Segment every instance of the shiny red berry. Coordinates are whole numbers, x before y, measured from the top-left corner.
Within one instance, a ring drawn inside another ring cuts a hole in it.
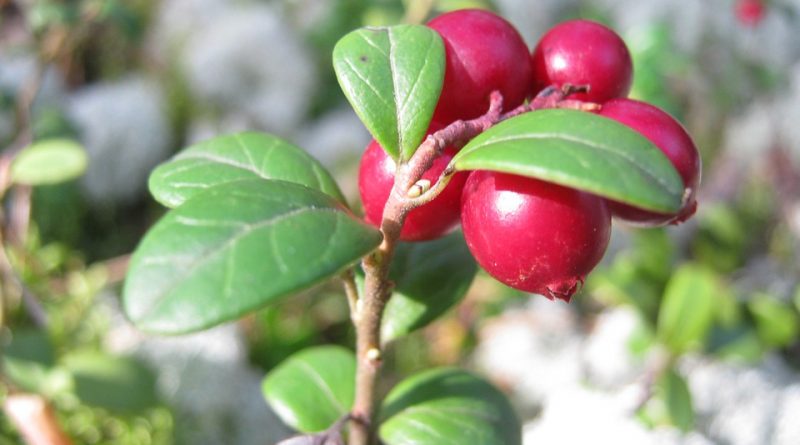
[[[765,12],[765,6],[761,0],[738,0],[735,5],[735,14],[738,21],[744,26],[753,27],[757,26],[763,19]]]
[[[461,192],[467,177],[467,173],[457,173],[447,186],[433,201],[410,211],[406,218],[400,238],[405,241],[421,241],[434,239],[442,236],[458,225]],[[367,147],[362,157],[359,172],[359,189],[365,213],[365,220],[378,228],[382,220],[383,211],[394,183],[396,164],[374,139]],[[422,179],[426,179],[434,183],[456,153],[454,149],[448,148],[423,175]]]
[[[580,287],[586,276],[601,260],[609,241],[611,220],[605,201],[598,197],[577,190],[530,178],[488,171],[477,171],[470,174],[463,191],[461,217],[464,236],[471,252],[481,266],[494,278],[514,288],[568,301]]]
[[[434,120],[447,123],[460,119],[471,119],[483,115],[488,109],[490,92],[498,89],[504,98],[504,108],[508,110],[521,104],[529,94],[532,80],[530,67],[524,62],[528,57],[528,47],[516,29],[504,19],[486,10],[466,9],[443,14],[430,21],[427,26],[437,31],[444,41],[446,54],[445,76],[441,95],[434,116]]]
[[[623,40],[612,30],[596,22],[585,20],[571,20],[555,26],[542,37],[532,53],[531,58],[534,80],[534,95],[551,84],[560,87],[565,84],[580,85],[589,85],[588,93],[576,93],[570,98],[600,103],[613,98],[626,96],[630,90],[633,72],[631,56]]]
[[[664,111],[647,103],[630,99],[615,99],[605,103],[598,114],[618,121],[637,131],[646,137],[662,151],[672,163],[683,180],[687,199],[680,211],[675,214],[664,214],[651,212],[615,202],[609,204],[614,216],[630,223],[643,226],[657,226],[667,224],[677,224],[684,221],[693,215],[697,205],[695,196],[699,185],[701,173],[701,161],[699,153],[693,141],[682,125]]]

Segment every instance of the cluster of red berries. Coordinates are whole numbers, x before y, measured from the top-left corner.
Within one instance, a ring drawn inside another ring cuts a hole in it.
[[[672,162],[684,181],[687,196],[684,207],[677,214],[658,214],[607,200],[585,192],[526,177],[489,171],[459,172],[435,200],[409,212],[400,238],[409,242],[440,237],[461,222],[466,242],[479,264],[496,279],[517,289],[568,300],[603,256],[610,237],[611,216],[642,226],[656,226],[681,222],[693,214],[696,206],[694,194],[699,182],[700,157],[690,137],[678,122],[661,110],[649,104],[625,98],[632,83],[632,64],[630,54],[623,41],[615,32],[600,24],[585,20],[574,20],[559,24],[546,33],[531,53],[516,28],[502,18],[484,10],[460,10],[439,16],[427,24],[444,39],[446,62],[444,83],[430,131],[434,131],[453,121],[479,117],[488,109],[490,92],[501,92],[505,111],[513,109],[549,86],[578,85],[588,87],[586,92],[572,94],[569,99],[601,104],[599,114],[620,122],[641,133],[661,149]],[[394,179],[395,163],[374,140],[367,148],[360,165],[359,186],[367,221],[379,226]],[[447,149],[422,178],[435,182],[455,154],[455,150]]]

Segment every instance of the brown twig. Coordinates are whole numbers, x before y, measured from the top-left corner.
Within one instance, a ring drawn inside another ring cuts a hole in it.
[[[3,410],[11,421],[16,426],[27,445],[71,445],[71,441],[59,427],[53,409],[42,396],[31,394],[12,394],[7,397],[3,405]]]

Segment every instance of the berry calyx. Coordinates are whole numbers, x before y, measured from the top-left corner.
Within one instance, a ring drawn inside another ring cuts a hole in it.
[[[458,173],[453,176],[448,184],[433,201],[409,211],[399,237],[404,241],[421,241],[435,239],[446,234],[458,224],[461,192],[467,177],[467,173]],[[395,178],[396,164],[374,139],[367,147],[361,159],[359,171],[359,190],[365,213],[365,220],[376,227],[380,227],[385,206],[391,192]],[[434,183],[456,153],[456,149],[448,148],[434,162],[421,178]]]
[[[489,105],[489,94],[496,89],[503,95],[505,111],[511,109],[523,103],[529,94],[532,77],[530,66],[523,62],[528,56],[528,47],[516,29],[504,19],[488,11],[475,9],[465,9],[442,14],[429,22],[428,26],[438,32],[444,41],[446,56],[445,75],[441,95],[434,114],[434,120],[447,123],[460,119],[466,120],[478,117],[485,113]]]
[[[631,86],[633,73],[631,56],[623,40],[612,30],[601,24],[587,20],[571,20],[555,26],[543,36],[531,54],[531,61],[534,79],[534,94],[551,85],[558,87],[568,84],[589,86],[588,92],[574,94],[571,99],[593,102],[602,102],[614,98],[627,96]]]
[[[461,213],[462,228],[468,247],[480,265],[494,278],[514,288],[568,301],[581,286],[586,276],[600,261],[606,249],[610,236],[611,217],[604,200],[588,193],[527,177],[488,171],[476,171],[470,174],[463,191]]]
[[[681,124],[664,111],[647,103],[630,99],[615,99],[605,103],[599,114],[617,121],[635,130],[647,138],[661,150],[673,164],[683,181],[685,189],[685,198],[683,207],[676,214],[664,214],[647,211],[623,204],[611,201],[609,205],[613,215],[620,219],[633,224],[650,227],[682,223],[696,212],[696,193],[699,185],[701,173],[701,161],[699,153],[693,141]]]

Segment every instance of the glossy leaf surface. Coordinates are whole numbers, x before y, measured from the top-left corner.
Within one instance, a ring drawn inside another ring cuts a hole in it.
[[[189,147],[155,169],[151,174],[149,180],[149,188],[155,199],[165,206],[175,208],[191,197],[209,188],[222,184],[248,179],[282,180],[297,183],[327,193],[340,201],[345,202],[343,197],[336,183],[327,170],[317,161],[301,149],[277,137],[267,134],[255,132],[244,132],[214,138]]]
[[[456,156],[453,161],[457,170],[491,170],[531,177],[586,191],[645,209],[669,213],[680,209],[684,183],[671,163],[662,152],[643,136],[619,123],[592,113],[563,109],[547,109],[523,114],[500,123],[470,141]]]
[[[381,241],[381,233],[357,218],[332,197],[307,187],[282,181],[249,180],[220,185],[197,195],[178,208],[171,211],[150,230],[133,255],[124,289],[124,311],[137,327],[145,331],[173,334],[195,331],[229,321],[279,298],[308,287],[336,274],[376,247]]]
[[[379,430],[380,437],[386,445],[404,445],[412,443],[418,445],[444,445],[453,444],[488,445],[519,445],[521,441],[521,425],[505,395],[483,379],[459,369],[443,368],[421,373],[402,382],[391,391],[384,402],[381,414],[383,420]]]
[[[437,103],[443,82],[445,61],[444,44],[436,32],[424,26],[416,25],[398,25],[389,27],[358,29],[344,36],[337,44],[333,52],[333,65],[340,85],[350,103],[369,131],[393,159],[408,159],[414,152],[425,134]]]
[[[262,385],[264,396],[272,408],[285,423],[299,431],[309,433],[325,430],[349,412],[353,404],[355,372],[355,356],[350,350],[337,346],[323,346],[304,350],[291,356],[268,374]],[[298,444],[303,442],[298,438]]]

